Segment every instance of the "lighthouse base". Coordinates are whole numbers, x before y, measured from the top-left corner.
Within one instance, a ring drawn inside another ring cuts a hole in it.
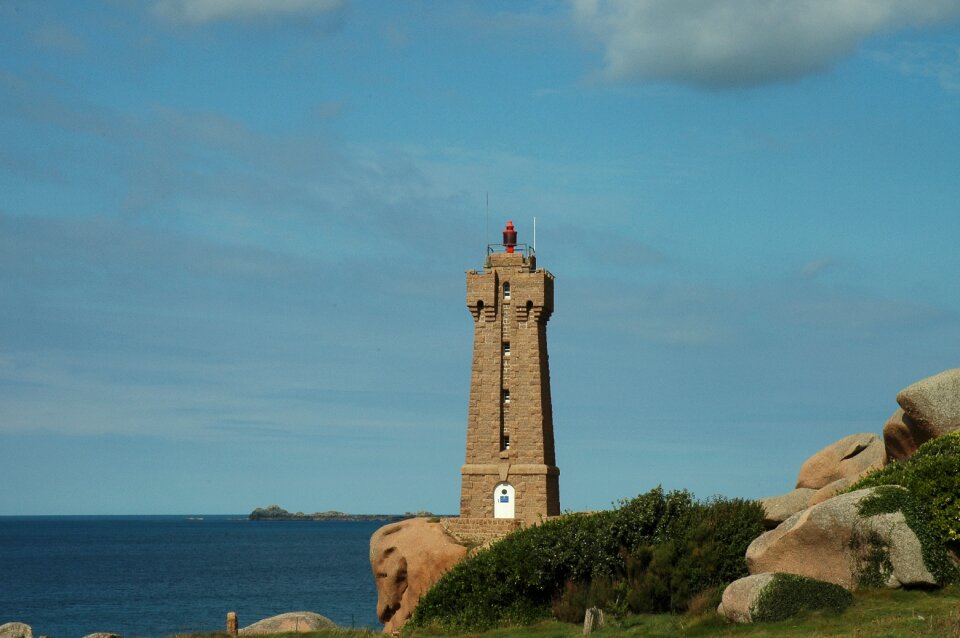
[[[466,464],[461,469],[462,480],[460,517],[484,519],[504,518],[518,520],[528,523],[535,523],[544,518],[560,515],[559,494],[559,469],[554,466],[529,464]]]

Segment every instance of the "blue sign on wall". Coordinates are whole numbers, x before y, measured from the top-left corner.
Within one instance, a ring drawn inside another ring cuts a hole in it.
[[[509,496],[503,495],[504,496],[500,496],[500,503],[509,503]]]

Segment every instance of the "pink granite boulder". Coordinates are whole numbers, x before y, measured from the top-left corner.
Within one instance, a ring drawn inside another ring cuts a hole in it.
[[[797,488],[809,488],[818,490],[840,479],[861,476],[885,466],[886,454],[883,442],[875,433],[861,433],[848,436],[824,448],[806,460],[801,467],[796,485]]]
[[[781,572],[792,573],[854,589],[868,559],[870,547],[863,539],[869,539],[869,544],[882,544],[890,562],[889,573],[882,574],[887,586],[933,586],[938,582],[925,565],[920,542],[900,512],[863,516],[859,512],[861,502],[882,488],[867,488],[838,496],[793,515],[774,530],[764,533],[748,546],[746,560],[750,573]]]
[[[370,542],[370,559],[378,592],[377,613],[379,620],[385,624],[384,632],[398,631],[410,617],[420,598],[439,578],[461,560],[467,554],[467,548],[461,545],[447,533],[439,522],[432,522],[428,519],[415,518],[384,526],[374,533]]]

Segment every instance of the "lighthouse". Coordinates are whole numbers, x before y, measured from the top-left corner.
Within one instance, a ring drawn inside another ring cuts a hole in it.
[[[554,306],[554,275],[537,267],[535,251],[531,246],[517,243],[518,234],[512,222],[507,222],[502,243],[489,245],[482,270],[471,270],[466,273],[467,305],[474,323],[474,335],[465,460],[462,470],[460,518],[496,518],[534,522],[543,517],[559,515],[559,470],[556,466],[546,328]]]

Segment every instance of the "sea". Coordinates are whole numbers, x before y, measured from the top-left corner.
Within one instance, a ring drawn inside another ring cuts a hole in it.
[[[112,632],[128,638],[157,638],[178,633],[224,631],[227,612],[236,611],[240,627],[273,615],[289,611],[316,611],[344,627],[382,628],[376,617],[376,590],[369,561],[369,536],[385,522],[369,521],[250,521],[244,516],[194,516],[78,516],[0,517],[0,624],[17,620],[31,626],[35,636],[78,638],[94,632]]]

